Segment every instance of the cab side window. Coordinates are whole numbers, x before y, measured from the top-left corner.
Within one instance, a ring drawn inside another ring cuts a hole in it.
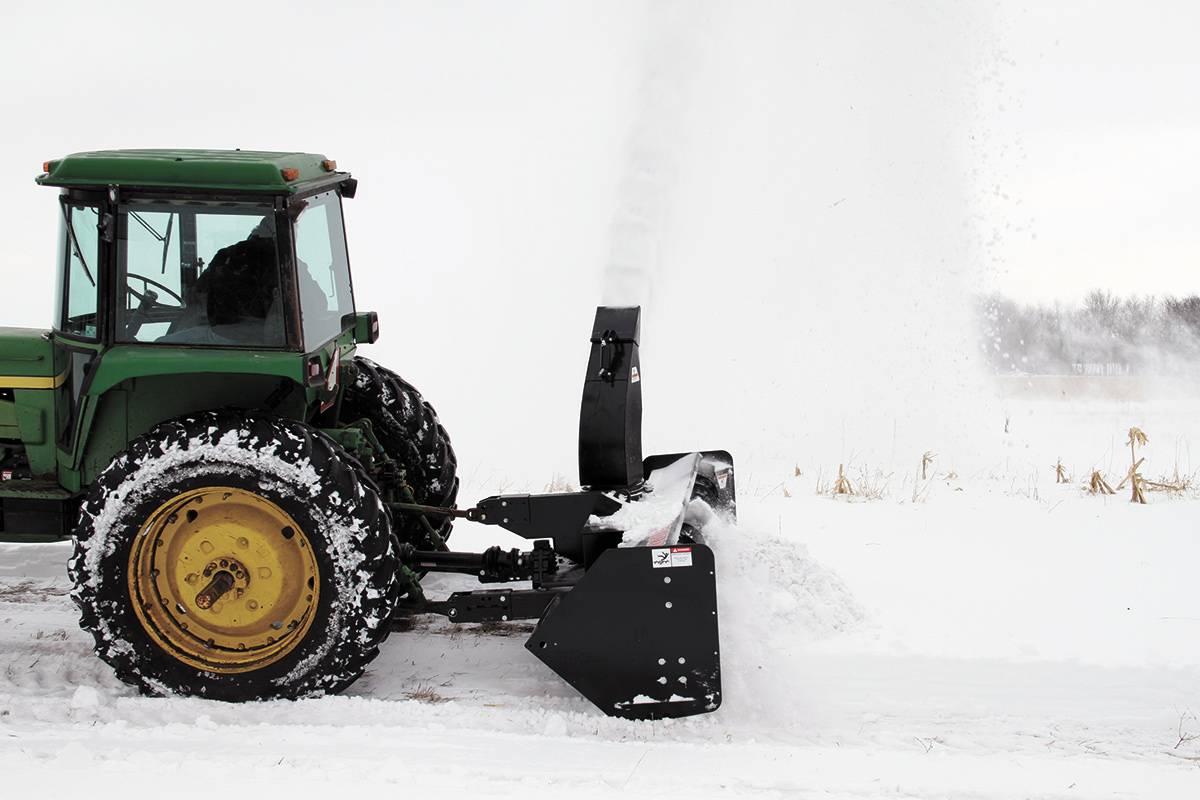
[[[301,303],[305,348],[312,350],[340,334],[345,328],[346,315],[354,313],[354,306],[340,200],[335,191],[316,195],[293,206],[296,213],[294,229],[298,287]]]
[[[89,338],[97,337],[99,226],[99,217],[97,207],[73,204],[63,201],[58,268],[59,273],[56,321],[59,331]]]

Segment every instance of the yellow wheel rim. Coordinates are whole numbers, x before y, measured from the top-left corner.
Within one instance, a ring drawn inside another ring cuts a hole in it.
[[[140,528],[130,553],[128,575],[130,596],[138,617],[153,642],[186,664],[216,673],[240,673],[262,668],[288,655],[303,640],[315,616],[320,586],[319,570],[310,542],[300,527],[281,507],[253,492],[233,487],[207,487],[181,493],[158,508]]]

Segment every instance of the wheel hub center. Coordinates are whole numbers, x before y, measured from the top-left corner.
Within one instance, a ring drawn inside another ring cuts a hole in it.
[[[207,585],[196,594],[195,604],[199,609],[212,610],[219,599],[231,591],[236,591],[236,596],[241,596],[249,583],[249,571],[236,560],[227,558],[211,561],[204,569],[203,576],[210,579]]]

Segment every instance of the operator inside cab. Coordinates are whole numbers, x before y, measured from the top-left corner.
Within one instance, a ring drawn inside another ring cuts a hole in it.
[[[288,344],[289,294],[281,277],[280,241],[274,209],[263,205],[154,200],[124,204],[118,217],[118,284],[125,288],[125,301],[118,306],[117,341],[171,344],[275,348]],[[333,192],[294,204],[292,218],[297,268],[296,277],[304,349],[311,349],[340,334],[345,316],[354,312],[338,196]]]
[[[279,272],[276,266],[275,228],[272,216],[264,216],[247,238],[218,250],[184,296],[185,313],[170,324],[167,332],[154,341],[171,343],[278,346],[284,344],[282,310],[280,299]]]

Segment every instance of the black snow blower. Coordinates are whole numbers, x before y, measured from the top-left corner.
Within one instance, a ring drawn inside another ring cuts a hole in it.
[[[407,550],[404,561],[415,571],[475,574],[481,583],[530,582],[530,587],[455,592],[442,601],[421,601],[406,607],[406,613],[438,613],[459,624],[538,619],[525,647],[607,715],[635,719],[683,717],[717,710],[722,700],[714,554],[703,541],[703,526],[717,514],[730,518],[736,513],[732,457],[724,450],[641,456],[640,308],[602,306],[596,312],[580,416],[579,450],[580,492],[491,496],[466,510],[408,506],[412,512],[450,515],[501,527],[533,542],[531,551],[493,547],[482,553]]]

